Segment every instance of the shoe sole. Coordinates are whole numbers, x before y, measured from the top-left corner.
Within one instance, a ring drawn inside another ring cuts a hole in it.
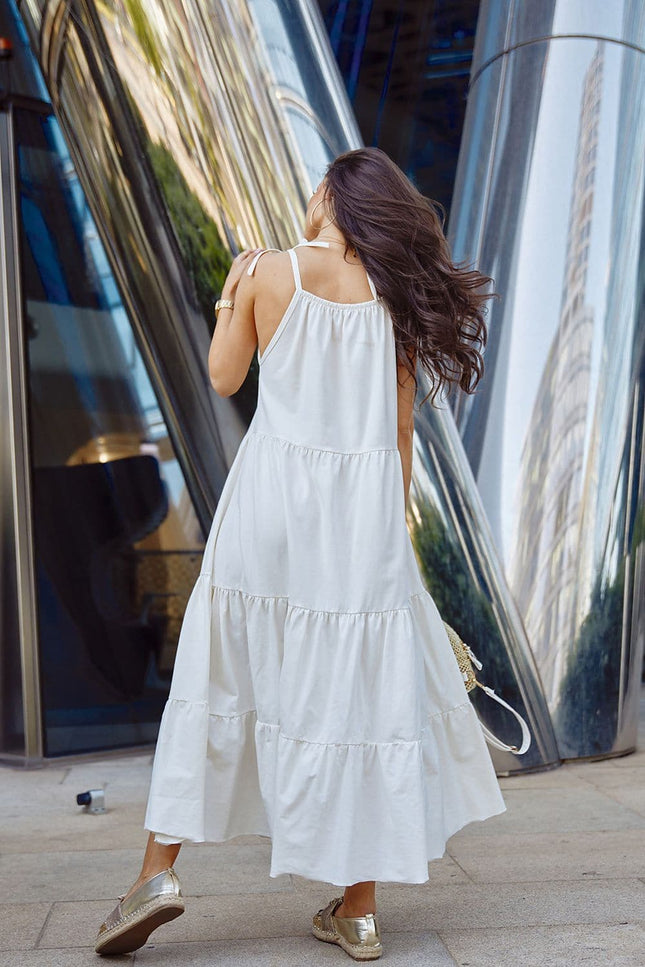
[[[106,931],[104,935],[95,945],[95,952],[102,955],[128,953],[138,949],[144,945],[150,935],[157,927],[178,917],[184,912],[185,906],[183,899],[175,897],[170,898],[158,897],[150,901],[127,920],[114,926],[110,931]]]
[[[324,942],[333,943],[338,945],[351,957],[356,960],[372,960],[380,958],[382,954],[382,949],[377,949],[353,945],[348,942],[339,934],[325,931],[313,925],[312,928],[313,935],[318,939]]]

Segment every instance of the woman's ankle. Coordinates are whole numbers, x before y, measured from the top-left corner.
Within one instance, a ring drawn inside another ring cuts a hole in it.
[[[362,917],[369,913],[376,914],[376,906],[375,901],[368,900],[362,901],[355,901],[351,900],[348,902],[344,900],[335,912],[335,916],[344,917]]]
[[[357,917],[364,916],[369,913],[376,913],[376,881],[361,881],[345,887],[342,903],[336,911],[336,916]]]

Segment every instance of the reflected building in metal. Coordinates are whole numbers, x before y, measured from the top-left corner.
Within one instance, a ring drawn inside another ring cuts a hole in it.
[[[110,4],[25,1],[19,9],[43,72],[105,261],[105,275],[118,299],[120,332],[125,334],[150,405],[163,432],[163,452],[174,456],[164,487],[158,485],[147,525],[152,529],[166,521],[164,502],[173,478],[183,513],[197,521],[188,550],[195,558],[211,520],[225,475],[256,404],[257,361],[236,396],[222,400],[209,388],[206,360],[213,325],[212,308],[233,255],[241,248],[258,245],[289,247],[300,237],[306,202],[330,159],[361,143],[317,9],[305,0],[249,0],[245,3],[141,0]],[[409,527],[424,576],[444,615],[469,641],[485,665],[486,682],[527,717],[535,741],[522,759],[494,751],[499,773],[547,766],[559,761],[554,735],[533,657],[497,559],[477,492],[450,411],[424,405],[417,419]],[[140,742],[148,736],[128,722],[158,671],[159,648],[145,607],[137,608],[139,622],[125,648],[137,653],[140,638],[152,638],[140,680],[125,693],[119,680],[111,683],[126,720],[116,743],[109,730],[109,703],[102,699],[103,731],[92,730],[93,704],[79,701],[79,685],[43,699],[44,739],[35,726],[23,742],[28,757]],[[35,494],[26,492],[46,538],[76,526],[69,510],[59,513],[66,482],[76,465],[107,470],[122,518],[154,489],[149,479],[119,477],[122,439],[99,432],[68,452],[51,457],[61,481],[45,517]],[[15,597],[24,613],[34,615],[34,635],[28,648],[34,670],[43,670],[42,639],[51,608],[71,599],[69,589],[54,586],[48,598],[25,569]],[[155,582],[157,598],[175,593],[171,581],[138,562],[140,536],[132,510],[132,526],[120,537],[127,566],[123,592],[138,593],[144,573]],[[101,689],[110,673],[117,645],[106,640],[98,622],[90,672]],[[9,411],[33,463],[24,402],[34,400],[34,375],[24,366],[25,400],[14,400]],[[512,741],[513,722],[486,698],[477,709],[493,730]],[[147,431],[137,442],[150,478],[161,468]],[[85,359],[75,371],[66,355],[56,364],[63,383],[84,382]],[[88,541],[87,558],[105,563],[108,540],[96,531]],[[85,421],[92,396],[80,394],[68,412],[73,425]],[[124,625],[128,611],[103,594],[100,611]],[[41,714],[36,679],[23,678],[26,703]],[[21,339],[20,305],[8,321],[14,339]],[[98,589],[90,581],[79,596],[95,605]],[[77,520],[84,519],[86,489],[75,502]],[[127,421],[134,406],[123,391],[119,397]],[[36,568],[44,558],[41,544],[26,539],[35,548]],[[78,661],[88,662],[88,651],[79,646]],[[44,309],[40,332],[50,332]],[[13,279],[14,290],[23,284],[19,272]],[[421,380],[419,399],[428,390]],[[73,180],[71,164],[63,170]]]
[[[493,276],[502,298],[491,308],[487,373],[481,393],[457,400],[456,417],[511,588],[516,598],[538,665],[562,757],[603,756],[635,748],[644,638],[643,504],[643,159],[645,152],[645,7],[631,0],[577,4],[556,1],[528,4],[483,2],[449,235],[456,258],[475,258],[482,270]]]
[[[557,701],[557,689],[563,673],[562,663],[574,630],[574,620],[585,434],[589,416],[589,383],[594,332],[594,312],[586,299],[590,230],[592,224],[602,76],[602,46],[598,46],[585,76],[578,133],[565,258],[565,273],[558,324],[548,353],[523,446],[519,474],[519,505],[514,528],[509,576],[540,670],[543,684],[550,703]]]

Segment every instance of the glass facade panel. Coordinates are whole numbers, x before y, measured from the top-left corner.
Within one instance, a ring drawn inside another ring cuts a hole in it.
[[[200,566],[203,537],[154,392],[145,369],[101,243],[54,117],[17,109],[15,121],[24,311],[28,349],[30,439],[33,474],[33,507],[45,750],[47,756],[154,741],[171,674],[181,616]]]
[[[234,251],[259,244],[287,247],[301,235],[304,205],[330,156],[360,144],[360,135],[352,117],[317,9],[304,0],[223,0],[215,6],[201,0],[156,0],[145,5],[83,3],[72,18],[59,17],[63,0],[52,0],[41,23],[35,3],[30,10],[34,19],[29,28],[55,97],[57,114],[103,240],[155,390],[193,494],[203,493],[201,520],[205,527],[223,481],[221,457],[232,460],[243,429],[240,407],[209,392],[204,370],[207,346],[202,309],[212,298],[214,233]],[[472,640],[483,640],[487,619],[501,625],[495,644],[504,649],[505,670],[495,671],[493,679],[506,688],[519,679],[510,696],[528,708],[535,742],[531,762],[495,756],[502,772],[553,762],[555,747],[523,632],[490,554],[477,497],[449,411],[426,407],[427,422],[419,420],[415,491],[422,518],[410,522],[429,575],[459,562],[460,578],[491,603],[472,613],[474,627],[457,627]],[[444,538],[444,557],[433,572],[433,547],[427,534],[428,503],[436,513]],[[218,229],[208,229],[213,245],[195,244],[207,220],[197,216],[189,192]],[[426,456],[425,442],[433,432],[442,457]],[[460,482],[446,488],[435,478],[444,472]],[[416,27],[414,17],[405,38],[412,44]],[[403,111],[407,96],[400,94],[397,108]]]
[[[462,132],[479,5],[479,0],[431,0],[423,3],[407,0],[319,0],[319,5],[365,144],[381,147],[414,181],[423,193],[439,200],[449,211]]]

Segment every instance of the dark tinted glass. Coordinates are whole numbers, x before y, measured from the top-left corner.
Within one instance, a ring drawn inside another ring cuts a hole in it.
[[[155,395],[86,202],[54,118],[20,110],[15,113],[23,290],[29,372],[29,403],[40,651],[46,755],[53,755],[154,741],[168,690],[181,617],[201,562],[202,534]]]
[[[423,193],[438,200],[449,210],[463,125],[468,84],[479,4],[478,0],[374,0],[318,0],[325,23],[365,144],[381,147],[401,167]]]

